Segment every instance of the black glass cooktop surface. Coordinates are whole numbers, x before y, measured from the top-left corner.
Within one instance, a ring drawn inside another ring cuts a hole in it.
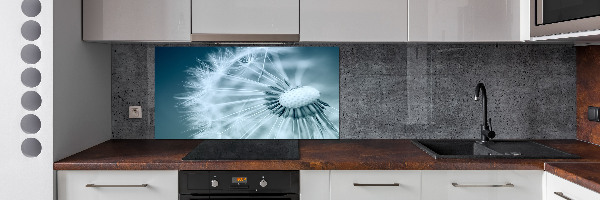
[[[193,150],[185,156],[182,160],[299,160],[299,149],[298,140],[245,140],[204,140]]]

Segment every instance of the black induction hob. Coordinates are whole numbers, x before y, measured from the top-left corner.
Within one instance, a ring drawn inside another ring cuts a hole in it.
[[[193,150],[185,156],[182,160],[297,160],[300,158],[298,140],[273,140],[269,139],[261,140],[204,140]]]

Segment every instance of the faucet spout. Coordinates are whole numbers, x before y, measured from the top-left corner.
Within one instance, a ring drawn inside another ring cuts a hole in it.
[[[483,122],[482,120],[481,129],[481,142],[487,142],[491,139],[495,137],[495,132],[491,130],[489,124],[488,125],[487,110],[487,96],[485,87],[483,83],[478,83],[476,87],[475,95],[474,100],[477,101],[482,100],[482,110],[483,108],[482,116]]]
[[[484,126],[484,128],[487,128],[487,98],[486,89],[483,83],[478,83],[476,87],[476,91],[474,99],[476,101],[480,101],[478,100],[482,99],[482,103],[483,113],[482,112],[483,121],[482,126]],[[480,95],[480,91],[481,93],[481,98]]]

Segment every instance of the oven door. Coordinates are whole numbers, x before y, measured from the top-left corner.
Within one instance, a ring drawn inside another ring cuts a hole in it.
[[[271,195],[267,196],[257,195],[228,195],[210,196],[206,196],[184,195],[180,195],[180,200],[204,200],[208,199],[229,200],[235,200],[254,199],[258,199],[279,200],[299,200],[299,195],[297,194],[286,194],[282,195]]]

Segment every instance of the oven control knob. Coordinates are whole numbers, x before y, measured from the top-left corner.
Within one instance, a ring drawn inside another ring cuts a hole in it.
[[[211,180],[211,187],[214,187],[212,188],[217,187],[218,187],[219,184],[217,180]]]
[[[262,179],[259,184],[261,187],[266,187],[267,185],[267,181],[263,179]]]

